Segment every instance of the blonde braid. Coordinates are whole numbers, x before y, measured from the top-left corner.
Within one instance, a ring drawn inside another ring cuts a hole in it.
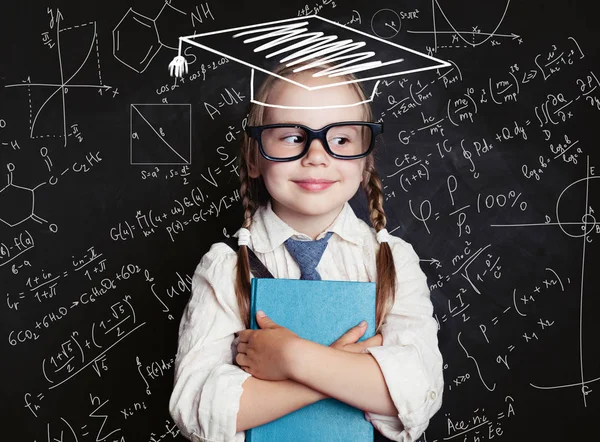
[[[391,249],[387,241],[380,244],[376,259],[377,277],[376,302],[376,313],[377,333],[383,324],[385,317],[392,307],[395,299],[396,283],[396,273]],[[383,207],[383,188],[382,183],[374,166],[372,156],[366,166],[365,171],[364,190],[367,196],[371,222],[376,231],[386,228],[387,219]]]
[[[235,290],[240,316],[246,329],[249,328],[250,302],[249,304],[250,292],[250,268],[247,245],[243,245],[238,248],[237,269],[235,285]],[[241,155],[239,171],[240,175],[240,194],[244,211],[244,220],[242,226],[244,228],[249,229],[252,223],[252,218],[256,210],[256,204],[253,199],[252,184],[248,175],[248,166],[245,159],[245,155]]]

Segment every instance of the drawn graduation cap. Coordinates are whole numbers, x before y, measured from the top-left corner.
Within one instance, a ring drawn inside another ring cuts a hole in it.
[[[222,56],[251,68],[250,83],[250,101],[267,107],[273,105],[255,100],[254,94],[255,86],[260,85],[265,75],[274,76],[316,94],[323,88],[336,87],[353,82],[362,82],[369,101],[372,101],[381,79],[436,69],[450,67],[450,63],[340,24],[317,15],[307,16],[179,37],[178,54],[169,65],[170,76],[182,77],[188,70],[187,62],[182,53],[182,42]],[[273,72],[280,64],[293,67],[295,73],[314,67],[324,66],[313,75],[340,79],[324,85],[310,87],[296,80],[278,75]],[[358,79],[351,81],[342,76],[352,72]],[[339,107],[333,103],[324,108]],[[358,101],[349,106],[363,103]]]

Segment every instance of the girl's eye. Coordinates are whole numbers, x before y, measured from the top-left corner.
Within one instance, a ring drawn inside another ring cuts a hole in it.
[[[348,144],[350,140],[348,138],[344,137],[337,137],[330,139],[329,142],[331,144],[339,145],[343,145]]]
[[[299,144],[303,143],[304,139],[303,135],[298,134],[294,135],[289,135],[285,137],[281,138],[284,143],[293,144]]]

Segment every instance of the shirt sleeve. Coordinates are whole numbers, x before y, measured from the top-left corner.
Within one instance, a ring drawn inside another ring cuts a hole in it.
[[[392,399],[398,411],[397,416],[385,416],[365,411],[365,418],[386,437],[395,441],[408,442],[415,442],[426,429],[430,419],[441,408],[443,389],[443,361],[438,346],[437,335],[438,327],[433,315],[433,308],[425,274],[420,268],[419,259],[412,246],[401,239],[396,238],[389,244],[392,248],[397,276],[396,299],[381,328],[383,340],[382,346],[366,349],[378,362]]]
[[[170,414],[183,435],[192,441],[215,442],[244,442],[245,432],[236,432],[236,422],[240,398],[243,391],[242,384],[250,375],[233,363],[233,347],[234,333],[243,329],[232,282],[237,256],[225,243],[216,243],[202,258],[195,271],[192,281],[192,294],[184,310],[179,329],[178,349],[176,357],[174,386],[169,405]]]

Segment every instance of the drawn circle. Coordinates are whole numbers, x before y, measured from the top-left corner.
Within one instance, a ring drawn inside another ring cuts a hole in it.
[[[398,14],[394,11],[390,9],[381,9],[374,14],[371,20],[371,28],[373,33],[377,36],[384,39],[390,39],[396,36],[399,32],[401,28],[401,20]]]
[[[572,212],[568,204],[579,199],[588,192],[588,195],[593,190],[590,185],[597,181],[591,181],[600,178],[600,176],[588,176],[590,177],[580,179],[572,183],[563,190],[559,196],[556,203],[556,219],[560,228],[566,235],[574,238],[578,238],[586,236],[595,228],[597,222],[592,213],[584,213],[581,217],[581,223],[575,223],[566,220],[568,216],[572,216]],[[564,214],[561,220],[561,209]],[[600,189],[595,190],[600,192]],[[580,184],[580,186],[574,187]]]

